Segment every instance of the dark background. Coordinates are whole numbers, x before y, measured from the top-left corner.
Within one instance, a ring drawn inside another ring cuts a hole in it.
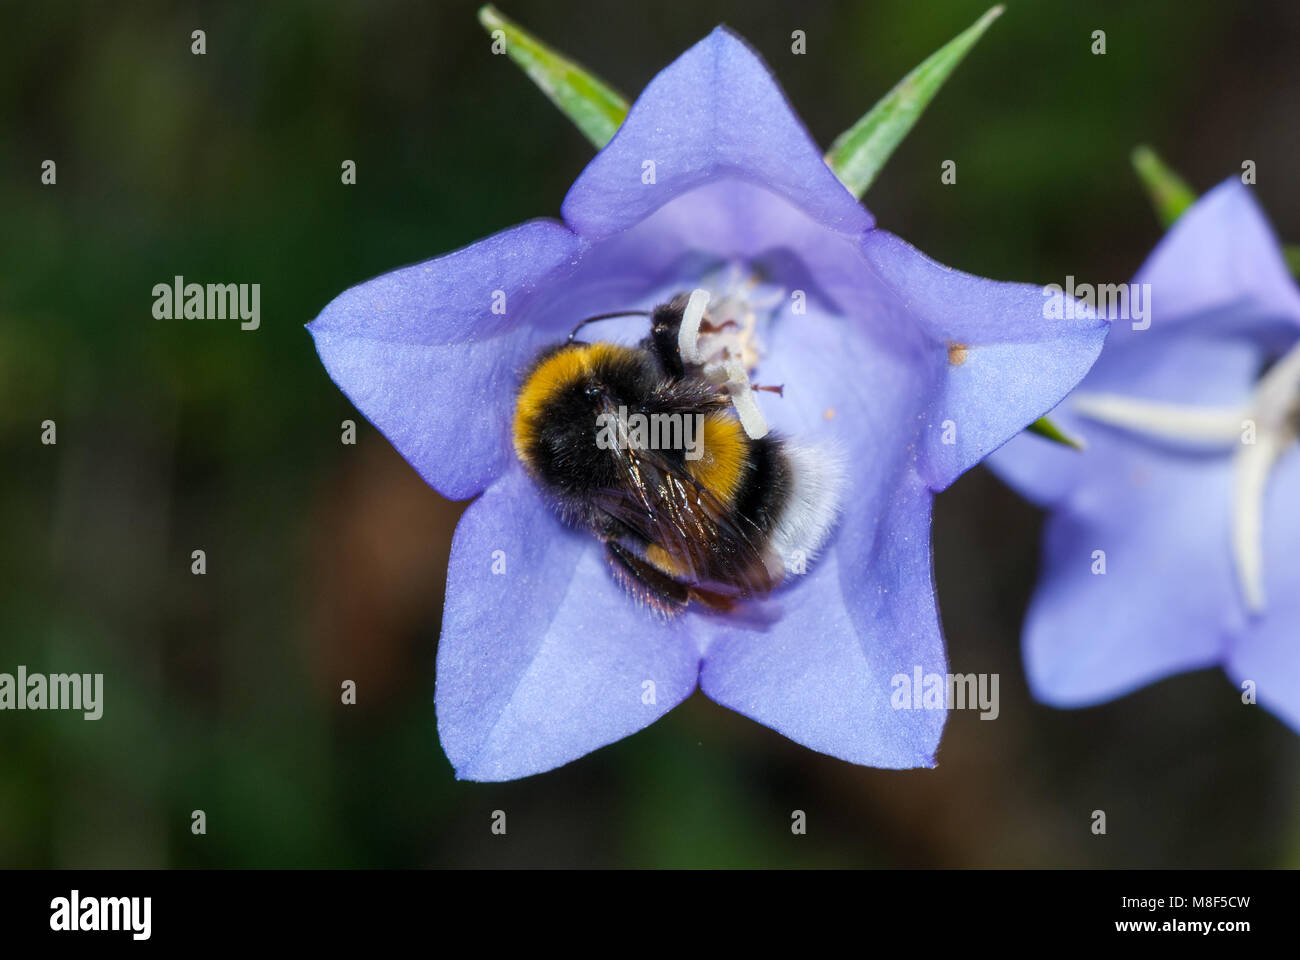
[[[552,215],[593,150],[507,58],[492,56],[472,4],[371,2],[337,6],[303,1],[271,4],[0,4],[0,671],[105,673],[104,719],[54,712],[0,714],[0,866],[283,866],[564,865],[707,866],[1300,866],[1300,746],[1293,731],[1240,697],[1218,670],[1180,676],[1094,709],[1061,712],[1030,701],[1021,670],[1017,631],[1035,576],[1040,515],[978,467],[937,499],[934,557],[953,672],[1000,672],[1001,718],[953,713],[933,772],[858,768],[811,752],[697,695],[652,728],[551,773],[504,785],[457,783],[438,745],[433,714],[433,668],[449,539],[462,506],[436,496],[331,385],[302,326],[347,285],[539,215]],[[1300,5],[1292,3],[1047,3],[1012,0],[864,198],[880,222],[941,261],[984,276],[1039,282],[1126,280],[1161,233],[1127,161],[1132,146],[1149,141],[1201,191],[1256,160],[1259,196],[1285,238],[1299,240]],[[766,57],[820,144],[827,145],[910,68],[980,16],[982,2],[720,2],[595,4],[502,0],[502,10],[630,95],[719,21],[732,25]],[[235,321],[154,320],[151,287],[177,274],[201,282],[261,283],[262,329],[243,334]],[[360,421],[357,446],[339,444],[342,419]],[[509,835],[489,834],[490,811],[508,811]],[[790,810],[807,811],[809,835],[791,836]],[[341,680],[358,682],[357,706],[339,704]],[[190,810],[206,810],[208,835],[190,834]],[[958,161],[958,185],[939,185],[944,159]],[[57,186],[40,185],[42,160],[57,160]],[[1091,811],[1107,811],[1109,835],[1091,835]],[[57,421],[58,445],[40,445],[42,420]],[[194,548],[207,550],[208,575],[190,575]],[[791,30],[807,31],[807,55],[790,54]],[[1091,31],[1107,30],[1107,55],[1091,55]],[[207,31],[207,55],[190,55],[193,29]],[[357,185],[340,184],[342,160],[357,161]]]

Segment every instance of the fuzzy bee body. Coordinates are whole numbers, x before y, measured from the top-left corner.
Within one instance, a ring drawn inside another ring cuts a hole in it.
[[[650,333],[637,347],[571,341],[544,350],[526,371],[517,398],[512,434],[516,455],[568,525],[587,530],[603,541],[613,573],[635,599],[670,617],[694,601],[715,609],[730,609],[737,599],[768,592],[784,579],[788,557],[810,558],[828,536],[836,517],[842,472],[837,459],[821,449],[800,445],[772,434],[751,436],[734,410],[731,398],[701,364],[683,358],[678,339],[688,298],[680,296],[652,311]],[[662,435],[650,430],[650,442],[627,427],[629,421],[663,427]]]

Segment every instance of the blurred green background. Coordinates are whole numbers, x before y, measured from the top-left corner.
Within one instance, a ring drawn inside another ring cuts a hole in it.
[[[1041,516],[978,468],[937,499],[935,566],[953,671],[1001,673],[1001,718],[952,713],[935,771],[879,772],[820,756],[697,696],[650,729],[549,774],[497,786],[456,782],[437,742],[431,696],[448,542],[461,508],[431,492],[330,383],[302,326],[347,285],[536,216],[552,215],[592,149],[507,58],[492,56],[471,4],[374,2],[333,5],[304,1],[269,4],[0,4],[0,513],[0,670],[105,673],[104,719],[54,712],[0,714],[0,866],[312,866],[543,865],[696,866],[1300,866],[1300,740],[1261,708],[1246,709],[1218,670],[1173,678],[1106,706],[1062,713],[1030,701],[1020,666],[1018,628],[1034,578]],[[1283,235],[1299,240],[1300,6],[1293,3],[1047,3],[1013,0],[864,198],[881,223],[943,262],[986,276],[1040,282],[1127,279],[1160,234],[1127,160],[1135,143],[1150,142],[1201,191],[1255,159],[1259,195]],[[911,67],[978,17],[984,2],[718,2],[611,4],[502,0],[502,11],[631,94],[719,21],[735,27],[766,57],[820,144],[827,145]],[[151,287],[179,273],[192,280],[261,283],[262,329],[243,334],[234,321],[154,320]],[[339,444],[342,419],[360,420],[357,446]],[[341,680],[358,682],[357,706],[339,705]],[[807,811],[809,835],[791,836],[791,810]],[[958,161],[958,185],[939,186],[944,159]],[[1107,810],[1109,835],[1091,835],[1090,812]],[[488,832],[495,808],[509,813],[508,836]],[[208,575],[190,575],[194,548],[207,550]],[[208,835],[190,834],[191,810],[206,811]],[[342,160],[357,161],[357,185],[340,185]],[[57,421],[57,446],[39,443],[44,419]],[[44,159],[57,161],[57,186],[40,185]],[[1107,55],[1090,54],[1092,30],[1107,31]],[[790,54],[793,29],[807,31],[807,55]],[[207,55],[189,53],[195,28],[207,31]]]

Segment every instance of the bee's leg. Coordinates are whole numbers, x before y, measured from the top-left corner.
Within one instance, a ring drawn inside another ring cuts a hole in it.
[[[636,600],[649,606],[662,616],[670,617],[684,610],[691,598],[690,588],[669,576],[634,554],[631,550],[614,540],[606,540],[606,553],[615,577]]]
[[[697,587],[691,587],[689,593],[691,599],[713,610],[720,612],[729,612],[735,608],[735,600],[731,596]]]

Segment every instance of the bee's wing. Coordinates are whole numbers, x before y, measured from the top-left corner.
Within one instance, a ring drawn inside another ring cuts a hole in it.
[[[764,559],[761,531],[750,521],[727,510],[717,496],[654,450],[612,449],[623,475],[623,483],[605,489],[595,496],[596,506],[644,542],[660,546],[681,569],[677,575],[690,583],[719,588],[731,593],[761,593],[772,589],[777,581]]]

